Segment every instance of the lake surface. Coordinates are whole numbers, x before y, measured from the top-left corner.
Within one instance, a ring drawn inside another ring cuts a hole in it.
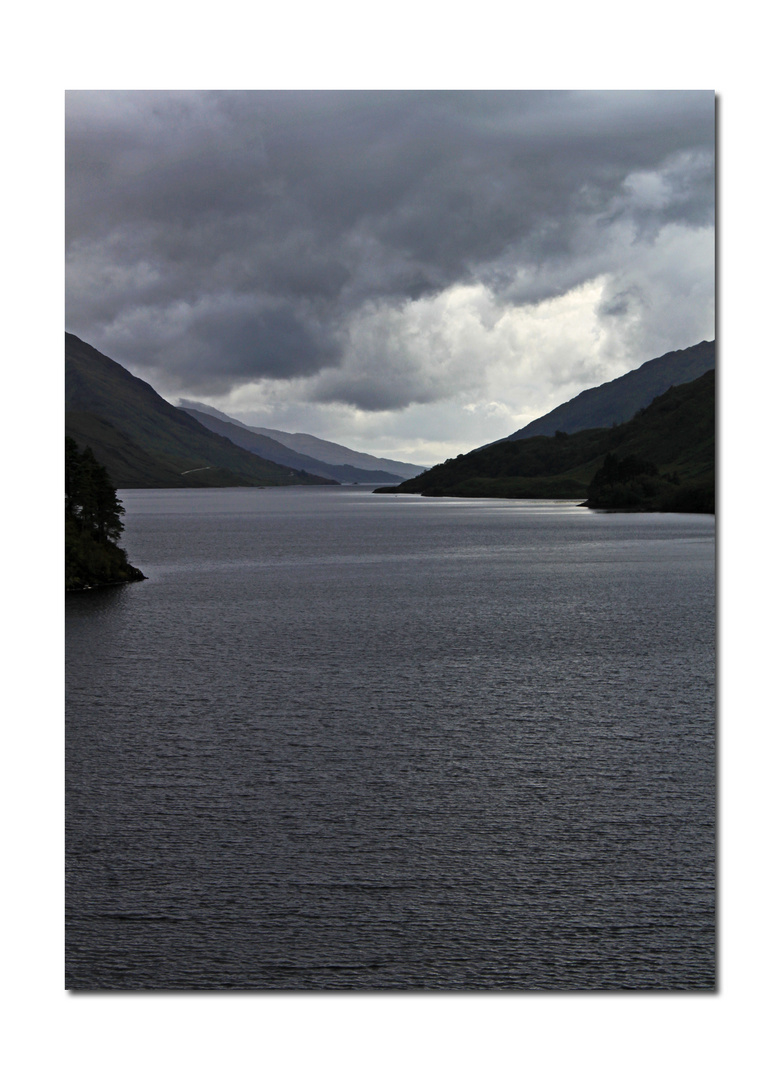
[[[703,990],[715,987],[715,600],[714,519],[710,516],[598,514],[569,503],[378,496],[366,488],[336,488],[120,491],[126,512],[123,544],[148,581],[67,596],[67,986],[74,989],[427,990]]]

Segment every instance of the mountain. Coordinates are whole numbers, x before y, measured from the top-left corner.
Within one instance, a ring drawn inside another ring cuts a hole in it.
[[[105,466],[114,487],[182,487],[271,486],[299,484],[333,484],[332,480],[267,461],[207,429],[190,416],[168,403],[147,383],[72,334],[65,333],[65,357],[66,433],[81,447],[90,446],[98,462]]]
[[[290,433],[257,427],[256,430],[278,440],[292,449],[308,454],[328,464],[345,464],[360,468],[378,468],[389,471],[404,478],[409,478],[420,474],[425,467],[413,463],[377,457],[363,452],[355,451],[336,443],[303,433]]]
[[[180,406],[188,410],[195,410],[272,439],[290,449],[326,465],[342,466],[347,465],[371,471],[381,470],[404,479],[419,475],[425,467],[411,463],[377,457],[304,433],[293,433],[262,427],[251,427],[211,407],[198,402],[181,399]]]
[[[553,435],[559,430],[569,434],[590,428],[606,427],[628,421],[638,411],[674,385],[680,385],[694,380],[715,367],[715,341],[703,341],[698,344],[682,350],[673,351],[652,360],[616,379],[585,391],[500,441],[524,439],[539,435]]]
[[[377,469],[372,470],[358,469],[351,465],[333,465],[296,452],[272,438],[227,417],[223,419],[215,415],[216,410],[203,411],[189,404],[180,408],[210,430],[229,439],[235,444],[270,461],[296,469],[306,471],[342,483],[392,483],[405,479],[402,475]]]
[[[575,432],[502,441],[447,461],[394,488],[378,488],[379,493],[416,493],[432,496],[527,498],[586,498],[592,507],[714,512],[715,454],[715,374],[712,370],[694,381],[670,388],[624,424]]]

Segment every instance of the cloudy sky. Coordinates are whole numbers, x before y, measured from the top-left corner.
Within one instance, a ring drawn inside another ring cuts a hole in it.
[[[366,451],[429,464],[509,433],[576,394],[661,354],[714,336],[714,97],[711,91],[392,91],[131,91],[74,91],[66,95],[66,327],[146,380],[168,399],[197,398],[249,423],[320,435]]]

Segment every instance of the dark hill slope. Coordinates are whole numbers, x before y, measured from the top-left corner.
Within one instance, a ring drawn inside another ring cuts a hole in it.
[[[94,413],[67,410],[66,415],[66,434],[75,440],[81,448],[91,447],[97,458],[106,468],[113,484],[118,488],[137,487],[174,487],[195,486],[186,482],[188,478],[181,476],[181,472],[145,451],[121,431]]]
[[[559,430],[570,434],[588,428],[606,427],[628,421],[640,409],[671,387],[693,381],[715,367],[715,341],[703,341],[687,349],[674,351],[646,362],[638,368],[616,379],[585,391],[501,441],[524,439],[539,435],[553,435]]]
[[[669,389],[626,423],[614,427],[591,429],[569,435],[545,436],[496,443],[443,463],[394,488],[378,489],[383,492],[470,497],[555,498],[586,498],[589,485],[609,454],[621,459],[634,457],[657,468],[659,475],[668,474],[670,487],[661,493],[665,498],[642,508],[663,509],[672,501],[675,509],[687,509],[683,492],[695,493],[696,509],[714,502],[715,438],[715,372],[709,372],[695,381]]]
[[[164,400],[151,386],[72,334],[66,334],[66,432],[81,446],[90,445],[98,461],[105,465],[114,484],[119,487],[269,486],[299,484],[327,484],[333,481],[267,461],[206,429],[194,419]]]
[[[208,429],[231,440],[234,444],[277,464],[285,465],[343,483],[393,483],[404,479],[399,475],[379,470],[366,470],[347,465],[330,465],[298,452],[267,436],[243,426],[187,406],[180,408]]]

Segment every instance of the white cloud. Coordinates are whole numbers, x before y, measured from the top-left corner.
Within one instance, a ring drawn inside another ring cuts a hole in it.
[[[514,304],[498,299],[485,285],[453,286],[434,297],[393,305],[374,301],[357,310],[347,326],[343,363],[337,368],[284,383],[264,379],[207,402],[249,423],[312,432],[372,452],[430,463],[507,435],[589,387],[611,379],[657,355],[714,336],[711,290],[713,247],[711,231],[667,225],[652,244],[630,244],[619,228],[610,240],[624,245],[620,272],[602,274],[559,295],[537,303]],[[640,352],[642,341],[652,344]]]

